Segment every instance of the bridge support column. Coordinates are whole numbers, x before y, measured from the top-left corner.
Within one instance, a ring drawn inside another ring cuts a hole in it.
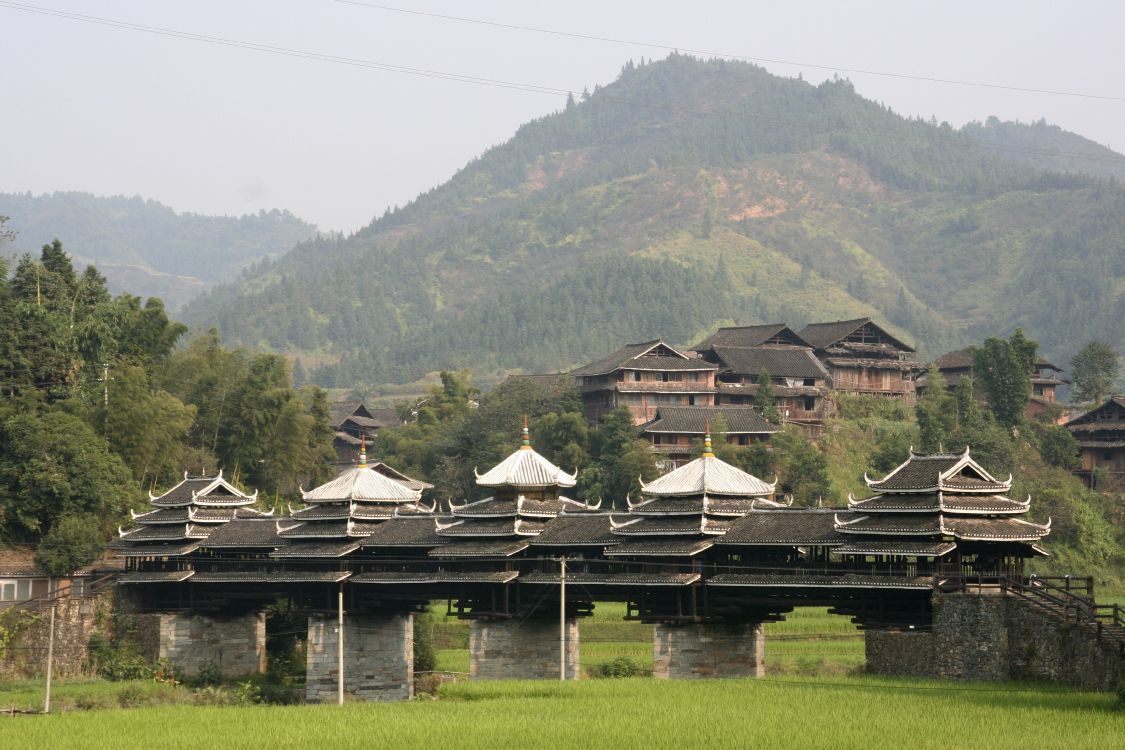
[[[366,701],[390,701],[409,700],[413,694],[413,613],[380,614],[345,614],[344,629],[344,690],[346,699]],[[308,621],[306,700],[313,703],[332,703],[338,700],[339,631],[337,617],[333,615],[313,615]]]
[[[938,677],[934,654],[934,636],[932,632],[917,630],[891,630],[869,629],[864,631],[866,668],[868,673],[882,675],[912,677]]]
[[[148,657],[171,661],[178,673],[188,676],[195,676],[212,670],[223,676],[239,676],[264,672],[266,664],[266,625],[265,614],[260,612],[237,615],[208,615],[186,612],[145,614],[138,617],[138,636]]]
[[[764,631],[762,623],[730,622],[726,623],[701,623],[681,625],[657,624],[654,629],[653,652],[655,677],[677,679],[750,677],[761,677],[764,673]]]
[[[558,679],[560,667],[560,626],[558,620],[471,620],[469,634],[470,678],[476,680],[509,679]],[[566,643],[566,679],[576,679],[579,675],[579,639],[578,618],[567,618],[565,631]]]

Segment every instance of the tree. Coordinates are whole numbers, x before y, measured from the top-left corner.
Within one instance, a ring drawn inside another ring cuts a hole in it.
[[[102,532],[112,529],[137,499],[138,492],[125,464],[109,450],[104,439],[80,418],[59,410],[45,408],[26,409],[0,423],[0,508],[6,532],[13,537],[37,540],[47,535],[60,519],[85,514],[97,517]]]
[[[780,424],[781,418],[777,406],[776,395],[769,372],[764,367],[758,375],[757,384],[757,389],[754,396],[754,405],[763,417],[774,424]]]
[[[1119,375],[1119,358],[1117,352],[1105,342],[1095,340],[1087,343],[1071,360],[1071,374],[1076,398],[1081,401],[1101,404],[1114,389],[1115,383]]]
[[[940,452],[947,444],[950,436],[957,426],[956,400],[948,391],[944,376],[935,364],[931,364],[927,373],[926,386],[915,407],[915,411],[920,432],[919,451],[926,453]]]
[[[986,339],[982,347],[973,349],[974,372],[986,396],[993,415],[1001,425],[1010,428],[1022,421],[1025,415],[1031,389],[1031,375],[1036,359],[1037,344],[1025,337],[1022,329],[1017,328],[1008,340],[993,338]]]
[[[65,576],[97,560],[104,550],[104,538],[99,529],[99,519],[89,514],[62,517],[58,522],[46,535],[35,552],[34,561],[38,570],[48,576],[57,577]]]
[[[649,480],[656,476],[657,471],[651,446],[638,436],[631,412],[623,405],[607,413],[600,428],[591,438],[592,462],[579,476],[582,497],[589,501],[603,500],[607,509],[623,505],[626,497],[635,495],[640,491],[640,479]]]
[[[825,497],[831,495],[831,485],[828,475],[828,466],[827,457],[796,427],[788,426],[771,436],[771,444],[778,458],[778,471],[781,484],[789,490],[796,504],[807,506],[815,506]]]

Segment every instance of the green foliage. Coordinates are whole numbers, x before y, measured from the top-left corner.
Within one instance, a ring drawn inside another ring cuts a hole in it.
[[[754,396],[754,405],[762,416],[773,424],[780,424],[781,420],[777,406],[776,395],[769,372],[763,368],[757,378],[757,390]]]
[[[1051,465],[1064,469],[1074,469],[1080,465],[1078,443],[1070,431],[1061,425],[1044,425],[1037,423],[1030,423],[1028,427],[1036,439],[1038,450],[1043,459]]]
[[[901,400],[866,394],[851,394],[840,392],[834,394],[839,417],[846,419],[860,419],[870,417],[891,421],[905,421],[911,418],[910,410],[905,406]]]
[[[38,546],[34,557],[36,568],[46,575],[53,577],[63,577],[93,562],[99,558],[105,548],[98,518],[87,514],[64,516],[56,520]]]
[[[1023,420],[1031,390],[1031,372],[1036,360],[1037,344],[1024,336],[1022,329],[1017,328],[1008,340],[993,338],[986,339],[981,347],[973,349],[974,374],[978,378],[993,414],[1000,424],[1011,428]]]
[[[651,672],[640,663],[626,656],[618,656],[594,667],[589,670],[590,677],[601,678],[623,678],[643,676]]]
[[[1092,402],[1099,406],[1113,390],[1120,371],[1119,355],[1113,348],[1103,341],[1089,341],[1071,360],[1071,377],[1075,396],[1079,401]]]
[[[940,452],[948,441],[957,424],[956,399],[948,393],[945,379],[936,364],[931,364],[927,374],[926,386],[915,406],[915,413],[919,428],[919,452],[930,453]]]
[[[415,615],[413,629],[413,667],[415,672],[427,672],[435,670],[437,666],[437,654],[434,646],[433,631],[435,616],[429,611]]]
[[[134,644],[125,640],[107,637],[99,633],[94,633],[90,638],[88,650],[88,659],[100,678],[112,681],[151,680],[156,676],[158,667],[144,658]]]
[[[41,619],[42,615],[27,610],[21,607],[11,607],[0,610],[0,663],[4,662],[9,656],[9,650],[16,639],[23,633]]]
[[[631,413],[627,407],[621,406],[606,414],[598,431],[593,433],[591,443],[592,460],[579,476],[581,496],[589,501],[604,501],[606,510],[623,503],[626,497],[639,495],[641,481],[649,481],[657,475],[654,457],[650,444],[638,437]]]
[[[832,490],[828,475],[828,458],[817,446],[804,436],[798,428],[787,426],[772,436],[770,441],[773,452],[776,457],[781,486],[791,494],[796,505],[814,507],[823,501],[832,504]]]
[[[137,500],[139,493],[124,462],[108,450],[105,440],[79,418],[58,410],[40,408],[23,410],[0,423],[0,506],[6,531],[13,536],[25,539],[36,539],[47,534],[60,519],[67,517],[94,516],[104,532]]]

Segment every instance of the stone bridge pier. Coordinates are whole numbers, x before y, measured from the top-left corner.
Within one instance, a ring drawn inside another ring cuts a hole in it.
[[[228,615],[177,612],[144,614],[137,618],[137,633],[146,656],[171,662],[178,673],[188,676],[196,676],[204,672],[213,671],[224,676],[239,676],[262,673],[266,666],[266,617],[262,612]]]
[[[510,620],[471,620],[469,633],[470,679],[477,680],[508,679],[559,679],[560,665],[560,620],[538,619]],[[577,617],[569,617],[566,621],[565,633],[566,643],[566,679],[579,678],[579,630]]]
[[[409,700],[413,695],[413,633],[414,617],[412,613],[362,614],[345,614],[344,623],[344,690],[346,699],[366,701],[392,701]],[[310,615],[308,623],[306,701],[314,703],[332,703],[338,701],[339,631],[338,615]]]
[[[764,674],[764,629],[760,622],[714,622],[685,624],[655,624],[653,644],[654,677],[669,679],[760,677]]]

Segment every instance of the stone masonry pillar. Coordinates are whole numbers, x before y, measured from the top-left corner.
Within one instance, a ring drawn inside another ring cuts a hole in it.
[[[510,679],[559,679],[560,625],[558,620],[530,620],[471,621],[469,635],[470,667],[470,679],[477,680]],[[566,679],[576,679],[579,675],[579,631],[577,618],[566,619]]]
[[[655,677],[668,679],[760,677],[764,674],[764,631],[761,623],[739,622],[680,624],[678,625],[657,624],[654,629],[653,652]]]
[[[1008,620],[1008,598],[998,592],[994,595],[961,593],[935,595],[933,601],[934,669],[939,677],[968,680],[1001,681],[1009,679],[1011,669],[1009,655]]]
[[[346,699],[366,701],[390,701],[409,700],[413,694],[413,613],[383,615],[346,614],[344,625],[344,686]],[[313,615],[308,621],[306,700],[313,703],[332,703],[338,700],[338,623],[335,615]]]
[[[213,671],[223,676],[240,676],[264,672],[266,665],[266,617],[262,612],[231,616],[207,615],[186,612],[182,613],[161,613],[144,615],[139,618],[138,628],[148,656],[170,661],[178,673],[189,676],[196,676],[203,672]]]
[[[866,671],[871,674],[907,677],[937,677],[936,664],[934,658],[934,633],[920,630],[869,629],[864,631]]]

